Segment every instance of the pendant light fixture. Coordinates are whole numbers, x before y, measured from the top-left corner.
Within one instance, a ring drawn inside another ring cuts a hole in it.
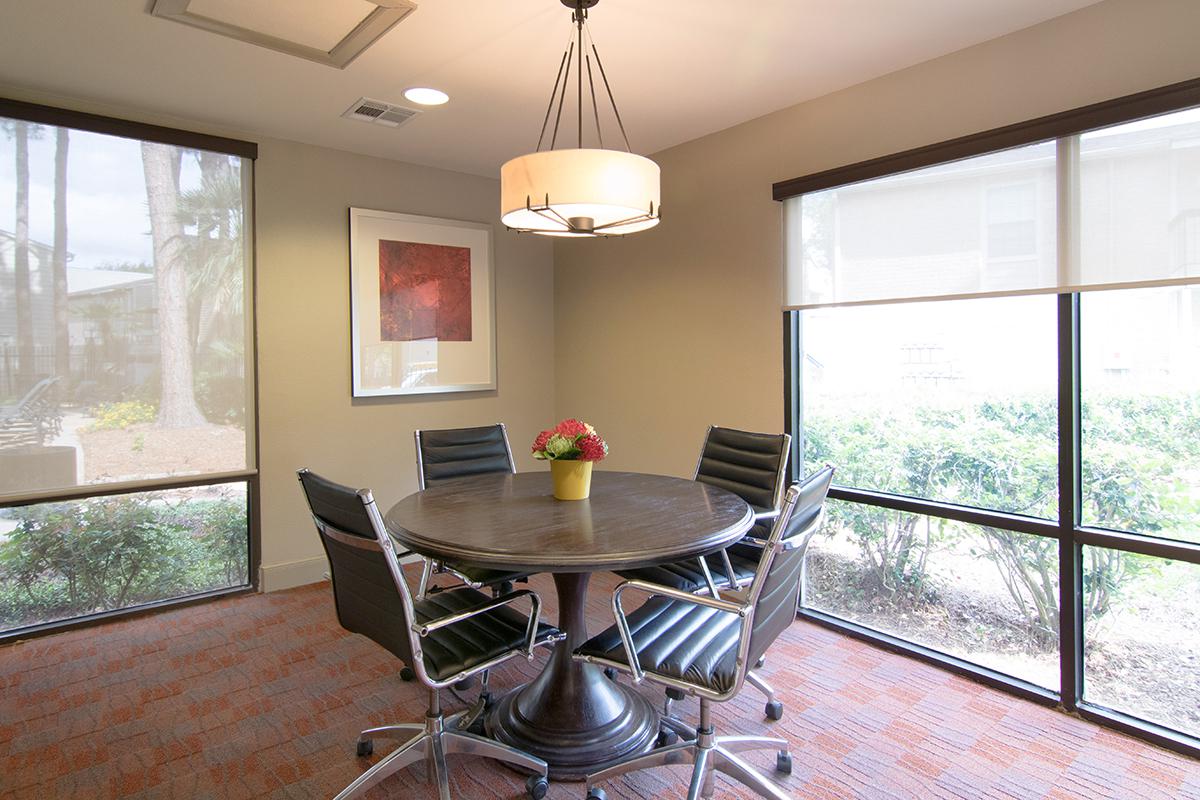
[[[535,152],[508,161],[501,168],[501,220],[509,229],[551,236],[578,237],[620,236],[657,226],[660,212],[660,181],[658,164],[632,151],[610,86],[597,50],[586,28],[588,13],[600,0],[560,0],[573,11],[574,34],[562,58]],[[593,58],[625,145],[625,150],[605,149],[592,64]],[[555,149],[573,68],[577,100],[577,148]],[[583,82],[585,70],[591,99],[598,148],[583,148],[584,106]],[[542,149],[553,116],[548,149]],[[585,53],[585,37],[591,51]]]

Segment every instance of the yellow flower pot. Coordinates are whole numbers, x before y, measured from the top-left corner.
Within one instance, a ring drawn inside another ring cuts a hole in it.
[[[567,460],[552,460],[550,463],[554,498],[561,500],[580,500],[589,498],[593,461]]]

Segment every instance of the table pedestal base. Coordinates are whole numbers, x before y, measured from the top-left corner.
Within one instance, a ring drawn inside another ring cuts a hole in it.
[[[548,664],[534,681],[505,695],[493,708],[486,721],[487,735],[548,761],[551,779],[579,780],[612,760],[647,750],[658,733],[658,714],[647,700],[631,689],[606,678],[601,668],[571,659],[571,652],[587,639],[584,605],[589,574],[558,574],[554,576],[560,605],[559,626],[567,635],[567,640],[558,643]]]

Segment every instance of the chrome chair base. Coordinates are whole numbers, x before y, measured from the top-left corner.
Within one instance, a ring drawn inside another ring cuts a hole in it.
[[[612,765],[587,777],[588,798],[598,798],[604,795],[594,789],[595,784],[635,771],[656,767],[692,763],[693,771],[686,800],[710,800],[713,796],[715,772],[720,772],[738,781],[763,797],[773,800],[791,800],[791,796],[752,767],[738,753],[754,750],[772,749],[785,754],[788,742],[784,739],[750,736],[716,736],[709,728],[689,731],[696,739],[661,748]],[[682,736],[684,726],[677,719],[667,718],[662,721]],[[790,757],[785,760],[781,755],[776,764],[786,763],[790,766]]]
[[[359,797],[381,781],[405,768],[422,761],[426,763],[430,780],[437,783],[440,800],[451,800],[446,754],[462,754],[486,757],[531,771],[535,775],[527,786],[533,796],[544,796],[547,765],[545,761],[512,747],[457,728],[467,711],[444,717],[439,713],[427,715],[423,724],[396,724],[368,729],[361,732],[358,745],[359,755],[370,755],[375,738],[404,740],[403,744],[375,764],[339,793],[333,800],[348,800]],[[532,785],[541,780],[540,795]],[[432,702],[431,711],[437,708],[436,698]]]
[[[768,683],[755,671],[749,671],[746,675],[745,682],[765,695],[767,701],[764,706],[764,715],[774,721],[782,719],[783,705],[776,697],[775,691],[772,686]],[[671,706],[675,699],[668,693],[665,698],[662,712],[664,717],[672,717]]]

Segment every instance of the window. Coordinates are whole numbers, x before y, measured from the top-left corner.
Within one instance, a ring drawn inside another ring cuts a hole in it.
[[[829,462],[838,467],[824,531],[811,546],[800,604],[810,618],[913,643],[915,651],[1033,696],[1059,699],[1067,709],[1129,728],[1169,746],[1200,753],[1194,677],[1200,634],[1187,612],[1200,598],[1200,148],[1200,81],[1043,120],[779,184],[776,197],[786,199],[788,324],[797,473]]]
[[[130,123],[7,102],[0,110],[0,471],[0,633],[250,583],[250,498],[256,488],[253,424],[250,191],[252,158],[223,149],[228,141],[144,126],[145,138],[129,138]]]
[[[825,463],[836,464],[838,485],[1048,518],[1057,518],[1055,301],[1049,295],[815,309],[804,314],[802,323],[805,466],[810,471]]]
[[[805,569],[804,599],[809,607],[952,655],[1047,688],[1059,688],[1058,633],[1058,555],[1055,541],[1046,538],[833,499],[827,503],[825,528],[811,543]]]
[[[1195,679],[1200,656],[1200,627],[1193,612],[1200,597],[1200,566],[1103,548],[1084,548],[1084,585],[1089,589],[1084,611],[1087,640],[1085,652],[1085,696],[1089,701],[1200,737],[1200,686]]]
[[[1194,314],[1200,287],[1185,286],[1088,293],[1081,298],[1083,525],[1200,543],[1200,409],[1200,318]]]

